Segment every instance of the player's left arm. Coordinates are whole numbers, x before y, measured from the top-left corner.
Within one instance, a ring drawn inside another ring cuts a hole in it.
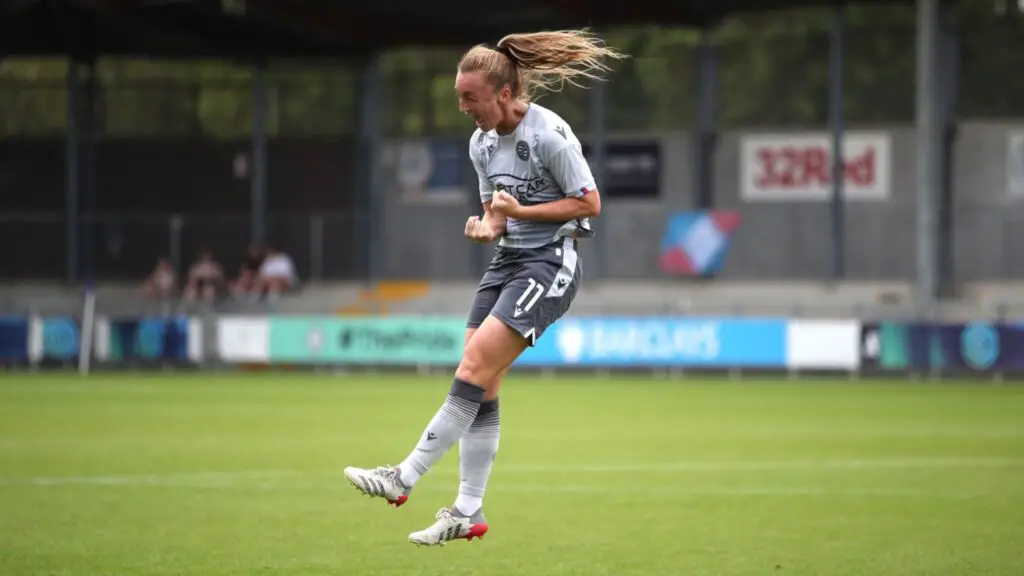
[[[601,210],[601,198],[589,166],[582,152],[582,148],[575,136],[568,139],[557,135],[540,145],[544,163],[557,184],[567,197],[555,201],[529,206],[518,206],[510,216],[519,220],[559,222],[566,222],[579,218],[586,218],[598,216]],[[555,148],[552,153],[544,154],[544,148]]]

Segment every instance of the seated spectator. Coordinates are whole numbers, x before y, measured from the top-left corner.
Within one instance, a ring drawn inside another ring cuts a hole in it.
[[[256,279],[265,257],[265,251],[258,245],[254,243],[249,246],[248,254],[245,260],[241,265],[238,277],[231,286],[231,293],[236,297],[246,294],[253,291]]]
[[[173,295],[176,287],[176,275],[173,267],[170,261],[167,257],[160,257],[151,273],[144,281],[142,287],[143,294],[147,297],[163,301],[170,299]]]
[[[214,257],[210,250],[204,249],[197,260],[189,270],[188,281],[185,292],[185,299],[190,302],[200,298],[209,303],[213,302],[223,285],[223,271],[221,265]]]
[[[292,259],[286,254],[271,247],[267,249],[267,254],[256,278],[253,291],[256,296],[266,294],[269,300],[276,300],[280,295],[289,291],[296,286],[297,279]]]

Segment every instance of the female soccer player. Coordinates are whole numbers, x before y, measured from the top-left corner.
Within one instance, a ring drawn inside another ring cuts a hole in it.
[[[585,31],[559,31],[507,35],[493,49],[482,45],[471,48],[460,60],[455,85],[461,111],[474,118],[477,128],[469,142],[469,154],[478,175],[483,217],[471,216],[465,224],[465,236],[481,244],[499,240],[492,260],[480,283],[469,313],[464,353],[449,394],[412,451],[398,467],[345,468],[347,480],[366,495],[383,498],[397,507],[405,503],[414,484],[458,441],[460,445],[461,484],[453,507],[440,509],[433,524],[408,536],[411,543],[440,546],[451,540],[480,538],[489,529],[482,512],[482,500],[500,440],[498,392],[503,376],[520,354],[569,309],[583,276],[576,239],[592,236],[589,218],[600,214],[601,199],[580,143],[570,126],[555,113],[530,101],[536,90],[558,90],[567,82],[576,86],[579,78],[600,79],[598,73],[609,70],[603,59],[625,57]]]

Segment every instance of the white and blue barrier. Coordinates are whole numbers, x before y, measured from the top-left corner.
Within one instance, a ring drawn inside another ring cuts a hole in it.
[[[197,364],[203,360],[202,321],[184,316],[168,317],[118,317],[98,316],[93,324],[92,342],[88,355],[99,364],[119,365],[136,364]],[[84,340],[81,320],[74,316],[0,316],[0,365],[25,366],[62,366],[77,363],[82,350]]]
[[[856,370],[860,364],[860,322],[849,320],[806,321],[781,318],[743,318],[577,317],[563,319],[550,328],[518,360],[515,366],[545,368],[620,368],[795,369]],[[392,316],[388,317],[289,316],[247,317],[219,317],[217,329],[217,354],[223,361],[244,363],[387,366],[405,365],[451,367],[460,361],[466,324],[463,317]]]
[[[761,317],[607,317],[566,317],[547,330],[514,364],[523,368],[767,370],[787,371],[976,372],[1024,372],[1024,323],[979,321],[966,323],[866,322],[850,319],[816,320]],[[215,341],[204,343],[204,321],[190,317],[146,318],[96,317],[89,357],[102,366],[198,366],[210,361],[231,364],[255,363],[269,365],[454,367],[461,359],[465,329],[464,318],[451,316],[407,316],[403,317],[262,316],[221,316],[214,319]],[[80,356],[84,340],[79,319],[69,316],[28,317],[0,316],[0,366],[71,366]]]
[[[533,347],[524,352],[517,364],[526,366],[634,367],[771,368],[785,368],[787,359],[787,319],[653,318],[635,317],[631,318],[590,318],[568,319],[551,327]]]

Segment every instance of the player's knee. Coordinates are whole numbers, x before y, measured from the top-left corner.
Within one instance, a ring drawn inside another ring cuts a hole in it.
[[[489,366],[479,346],[473,346],[471,345],[466,347],[461,361],[456,371],[456,378],[475,385],[482,387],[486,390],[491,388],[498,378],[502,369]]]

